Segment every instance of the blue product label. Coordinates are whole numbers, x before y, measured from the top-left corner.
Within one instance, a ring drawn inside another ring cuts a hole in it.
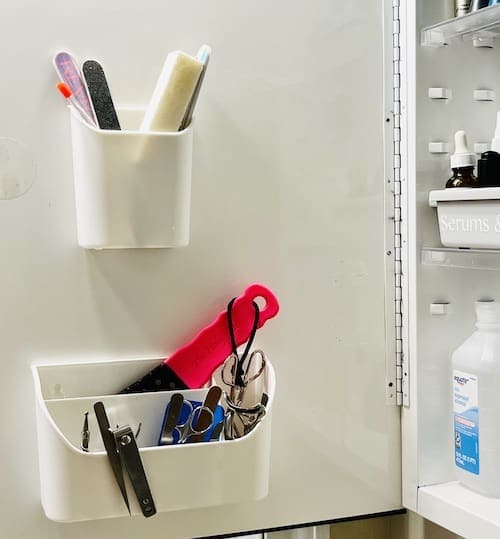
[[[455,463],[458,467],[476,475],[479,475],[479,426],[478,389],[478,381],[477,376],[460,371],[454,370],[453,376],[454,421]]]

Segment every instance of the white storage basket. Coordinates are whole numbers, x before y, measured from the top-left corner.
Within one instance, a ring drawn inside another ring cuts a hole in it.
[[[431,207],[437,207],[440,235],[442,244],[446,247],[500,249],[500,188],[450,188],[443,190],[431,191],[429,195],[429,203]]]
[[[274,370],[268,361],[267,382],[269,400],[265,417],[248,435],[236,440],[169,446],[155,446],[161,427],[163,414],[173,392],[163,392],[121,395],[114,394],[156,366],[160,360],[129,360],[55,365],[38,365],[33,367],[35,386],[42,504],[48,519],[70,522],[124,516],[128,514],[104,450],[86,453],[80,449],[81,433],[85,411],[89,411],[91,436],[90,449],[101,443],[99,431],[92,413],[93,403],[103,400],[111,422],[130,424],[134,431],[139,421],[144,422],[137,442],[157,511],[162,512],[229,504],[263,498],[268,492],[271,433],[271,411],[275,388]],[[132,514],[142,515],[130,484],[127,484]],[[191,399],[202,400],[206,389],[183,392]]]
[[[192,156],[192,125],[180,132],[142,133],[136,131],[145,111],[120,109],[119,116],[123,131],[99,130],[84,122],[77,111],[70,106],[78,242],[82,247],[94,249],[178,247],[188,245],[189,239]]]

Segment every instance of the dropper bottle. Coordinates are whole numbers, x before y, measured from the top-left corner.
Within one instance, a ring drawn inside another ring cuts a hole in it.
[[[459,131],[455,133],[455,152],[450,158],[453,175],[446,183],[446,188],[463,187],[479,187],[478,178],[474,175],[475,155],[469,151],[466,134],[465,131]]]

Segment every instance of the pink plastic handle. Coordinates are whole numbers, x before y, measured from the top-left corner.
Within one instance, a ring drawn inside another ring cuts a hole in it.
[[[232,352],[226,311],[220,313],[214,321],[200,332],[190,343],[180,348],[164,361],[182,380],[190,388],[200,388],[207,382],[214,371]],[[258,328],[262,327],[265,322],[278,314],[279,304],[275,295],[267,288],[259,284],[253,284],[246,289],[242,296],[238,297],[233,304],[232,315],[235,338],[238,346],[244,343],[249,339],[254,322],[255,312],[252,302],[261,298],[266,302],[260,313]]]

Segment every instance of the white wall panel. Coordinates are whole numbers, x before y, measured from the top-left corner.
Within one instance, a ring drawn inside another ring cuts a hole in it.
[[[21,198],[0,202],[0,310],[2,387],[0,413],[2,427],[0,536],[4,538],[60,539],[142,537],[188,537],[274,527],[391,510],[400,507],[399,410],[385,405],[384,235],[382,3],[317,0],[313,2],[155,1],[89,2],[78,4],[24,0],[3,5],[0,21],[0,137],[11,137],[25,143],[37,166],[33,187]],[[250,282],[261,281],[274,289],[281,301],[281,315],[260,332],[259,340],[276,366],[278,387],[274,411],[270,496],[257,503],[159,515],[147,521],[139,518],[61,525],[46,521],[39,504],[34,405],[29,367],[32,361],[150,356],[167,354],[183,343]],[[66,47],[80,59],[91,57],[102,60],[117,105],[146,104],[167,51],[180,48],[194,53],[202,43],[209,43],[214,50],[196,116],[193,166],[191,244],[179,250],[87,252],[76,245],[69,123],[64,106],[54,88],[56,78],[50,62],[55,51]]]

